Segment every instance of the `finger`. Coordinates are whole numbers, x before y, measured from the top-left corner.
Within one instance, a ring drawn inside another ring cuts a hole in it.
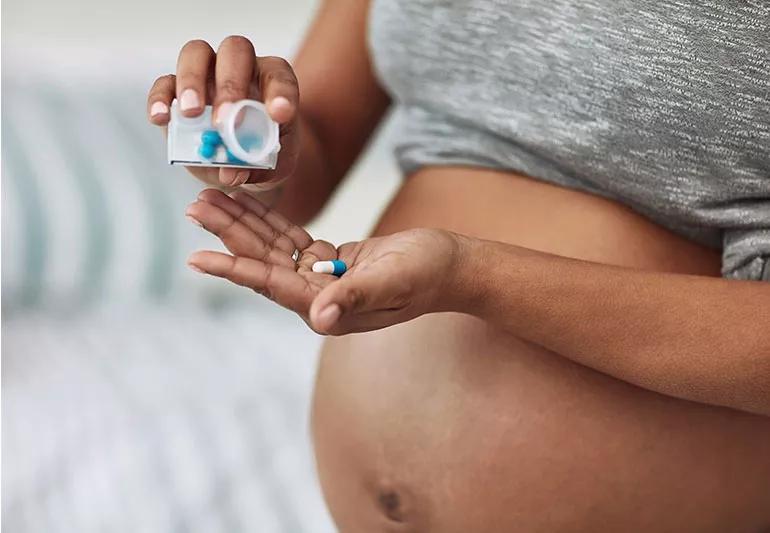
[[[289,254],[281,250],[268,245],[242,222],[221,208],[203,201],[196,201],[188,207],[186,213],[188,217],[218,237],[228,249],[235,255],[258,260],[275,265],[280,265],[294,271],[296,264]]]
[[[298,272],[312,272],[313,264],[318,261],[329,261],[335,259],[342,259],[348,265],[353,265],[361,243],[357,242],[347,243],[337,247],[327,241],[317,240],[302,252],[297,262],[298,268]],[[318,273],[319,275],[336,281],[337,277],[330,274],[322,274]]]
[[[217,206],[226,211],[233,217],[239,220],[264,241],[268,246],[280,249],[290,256],[295,252],[296,246],[288,237],[268,224],[253,212],[231,198],[219,190],[211,189],[206,189],[199,194],[198,198],[209,203]]]
[[[258,192],[263,192],[274,189],[289,177],[287,176],[280,180],[276,180],[274,171],[266,169],[254,169],[248,170],[230,167],[221,167],[219,174],[219,181],[226,187],[239,187],[245,184],[250,184],[251,190]],[[264,187],[260,187],[261,182],[265,184]]]
[[[223,167],[219,169],[219,182],[226,187],[237,187],[247,183],[251,177],[252,173],[250,170],[241,168]]]
[[[310,323],[311,327],[319,333],[337,336],[376,330],[407,321],[414,317],[406,315],[403,309],[344,314],[328,306],[325,314],[320,314],[315,321]]]
[[[202,40],[193,40],[185,44],[181,50],[177,63],[176,90],[179,100],[179,108],[183,116],[192,117],[197,116],[202,112],[207,100],[207,95],[208,80],[212,77],[215,58],[214,52],[209,44]]]
[[[406,281],[398,277],[384,278],[381,269],[377,269],[377,273],[373,273],[373,268],[362,271],[349,273],[338,281],[327,286],[321,291],[311,304],[310,315],[311,324],[320,331],[330,331],[335,323],[342,320],[350,320],[350,316],[368,312],[391,311],[400,311],[408,307],[408,301],[405,296],[411,294],[411,289]]]
[[[254,76],[255,64],[255,52],[252,44],[247,38],[240,36],[230,36],[223,40],[217,52],[215,71],[215,78],[216,96],[214,102],[214,116],[216,121],[224,110],[224,106],[236,101],[248,98]]]
[[[258,58],[257,63],[259,85],[263,100],[272,119],[282,125],[282,135],[295,117],[299,102],[299,88],[296,76],[290,64],[283,58],[271,56]]]
[[[293,223],[277,212],[268,208],[258,200],[246,192],[239,191],[232,194],[233,199],[259,216],[272,227],[288,237],[294,244],[297,250],[303,251],[314,242],[312,238],[305,229]]]
[[[313,242],[310,246],[303,250],[297,263],[298,267],[298,272],[311,272],[313,264],[318,261],[327,261],[337,258],[337,249],[330,243],[322,240],[318,240]],[[335,278],[330,274],[317,274],[321,276],[333,279]]]
[[[147,111],[150,122],[156,125],[163,126],[168,123],[170,116],[170,105],[175,96],[176,78],[172,73],[158,78],[154,83],[148,94],[147,105]]]
[[[304,279],[292,269],[263,262],[255,259],[243,257],[235,257],[222,253],[210,251],[202,251],[193,253],[188,260],[188,265],[195,270],[226,279],[239,285],[250,288],[262,294],[286,308],[306,316],[313,295],[313,291]]]
[[[242,175],[235,177],[240,169],[229,167],[222,167],[220,170],[220,181],[231,183],[230,187],[240,186],[246,183],[250,184],[250,189],[260,192],[264,192],[275,188],[288,178],[287,176],[280,180],[276,180],[275,173],[272,169],[250,169],[247,175]],[[260,187],[260,183],[265,183],[265,187]],[[245,177],[246,182],[242,182]]]
[[[276,189],[290,177],[286,174],[281,178],[276,178],[276,173],[280,173],[280,162],[276,168],[277,169],[262,169],[252,170],[247,183],[250,185],[250,189],[259,192],[265,192]]]

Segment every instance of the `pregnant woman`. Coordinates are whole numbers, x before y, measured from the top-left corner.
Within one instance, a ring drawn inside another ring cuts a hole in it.
[[[181,51],[176,74],[159,78],[148,95],[150,122],[165,126],[171,100],[178,97],[184,114],[196,116],[207,102],[221,107],[244,97],[261,98],[281,128],[281,154],[276,171],[190,169],[209,183],[250,192],[204,191],[187,215],[221,238],[233,255],[200,251],[190,258],[191,267],[251,288],[300,314],[314,330],[330,335],[323,348],[313,406],[313,431],[320,482],[334,519],[341,531],[485,532],[490,531],[766,531],[770,526],[770,182],[770,5],[761,1],[533,0],[527,2],[396,0],[329,0],[322,5],[293,66],[276,57],[258,57],[246,38],[230,37],[215,52],[203,41],[191,41]],[[336,247],[313,239],[298,226],[316,214],[345,175],[390,106],[403,115],[395,153],[406,178],[369,239]],[[350,269],[340,279],[309,270],[315,261],[340,258]]]

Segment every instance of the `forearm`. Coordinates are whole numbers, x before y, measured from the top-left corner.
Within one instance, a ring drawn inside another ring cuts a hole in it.
[[[263,194],[263,200],[291,220],[300,225],[306,225],[320,212],[363,150],[371,134],[384,115],[389,102],[385,100],[371,105],[361,118],[364,125],[358,124],[359,137],[355,139],[347,138],[333,131],[338,125],[331,126],[325,123],[322,117],[314,117],[312,113],[301,113],[297,123],[300,130],[300,150],[294,172],[280,187]]]
[[[307,223],[317,214],[360,155],[390,105],[390,100],[374,74],[366,42],[366,24],[370,2],[357,0],[328,0],[321,3],[294,62],[300,89],[299,120],[301,148],[294,173],[284,184],[276,208],[298,224]]]
[[[301,150],[294,173],[276,190],[265,194],[272,194],[274,198],[268,198],[267,202],[288,218],[301,225],[306,224],[316,216],[331,195],[343,176],[333,171],[316,131],[310,126],[309,121],[300,115],[298,122],[300,128]]]
[[[635,270],[569,259],[489,241],[465,241],[464,264],[458,275],[454,310],[471,313],[500,326],[517,336],[543,346],[575,361],[628,382],[659,392],[685,399],[727,406],[770,415],[770,285],[758,282],[745,282]]]

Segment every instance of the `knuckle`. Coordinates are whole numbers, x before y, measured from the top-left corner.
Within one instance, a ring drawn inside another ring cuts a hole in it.
[[[267,62],[279,69],[288,70],[293,70],[290,64],[285,58],[278,56],[269,56],[263,59]]]
[[[158,88],[166,87],[170,85],[174,82],[175,78],[175,74],[166,74],[157,78],[153,84],[153,87]]]
[[[224,240],[229,240],[235,237],[237,237],[237,233],[235,232],[237,220],[231,217],[225,224],[219,227],[213,227],[212,232],[219,237]]]
[[[290,221],[287,221],[287,223],[283,231],[284,234],[288,236],[289,235],[293,233],[295,233],[300,229],[297,225]]]
[[[238,224],[242,227],[246,228],[250,228],[249,219],[251,214],[246,209],[241,207],[237,216],[234,217],[233,226]]]
[[[150,100],[168,96],[173,93],[175,80],[175,76],[171,75],[165,75],[156,79],[153,83],[148,94]]]
[[[354,309],[363,305],[365,298],[363,291],[358,287],[351,287],[348,291],[346,297],[350,308]]]
[[[277,247],[277,243],[282,236],[282,235],[277,229],[270,227],[270,236],[267,244],[270,249]]]
[[[265,75],[265,83],[277,83],[293,87],[296,87],[298,84],[296,77],[292,71],[282,70],[270,70]]]
[[[224,270],[224,277],[232,281],[241,285],[245,285],[243,282],[237,279],[238,262],[238,258],[233,256],[234,257],[230,257],[226,267]]]
[[[202,75],[201,73],[192,71],[187,71],[189,72],[180,73],[177,78],[178,84],[182,87],[186,87],[191,85],[200,86],[205,86],[206,82],[206,76]]]
[[[271,264],[270,259],[272,248],[267,242],[264,246],[261,246],[257,254],[257,258],[267,265]]]
[[[221,80],[217,80],[217,90],[221,93],[225,93],[229,95],[234,94],[244,94],[248,93],[248,89],[247,85],[231,78]]]
[[[272,278],[273,276],[273,265],[270,263],[265,263],[264,281],[262,291],[268,298],[272,300],[274,299],[273,295],[274,295]]]
[[[253,45],[249,39],[241,35],[230,35],[223,40],[220,46],[223,47],[232,47],[241,50],[253,50]]]
[[[414,301],[414,294],[411,289],[411,288],[407,286],[396,292],[390,299],[390,303],[392,308],[399,309],[404,309],[410,306]]]
[[[212,51],[211,46],[205,40],[201,39],[193,39],[184,44],[182,48],[182,52],[196,51],[207,50]]]
[[[287,253],[293,255],[296,251],[296,247],[292,241],[286,235],[282,235],[277,244],[278,248]]]

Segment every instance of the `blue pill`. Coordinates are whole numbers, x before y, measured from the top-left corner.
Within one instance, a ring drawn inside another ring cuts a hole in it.
[[[332,274],[338,277],[342,276],[347,270],[346,262],[339,260],[330,260],[328,261],[318,261],[313,264],[311,268],[313,272],[319,273]]]
[[[332,262],[334,266],[333,274],[336,276],[342,276],[347,270],[347,268],[346,263],[340,260],[333,260]]]
[[[203,144],[213,145],[215,146],[221,144],[222,142],[221,136],[217,130],[207,130],[201,133],[201,140]]]
[[[199,151],[200,156],[206,159],[210,159],[216,154],[217,145],[204,143],[200,145],[198,152]]]

